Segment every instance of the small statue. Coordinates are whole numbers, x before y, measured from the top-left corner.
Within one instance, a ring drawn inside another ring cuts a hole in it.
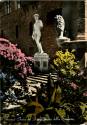
[[[34,42],[36,42],[39,53],[43,53],[43,51],[42,46],[40,41],[41,35],[41,28],[43,28],[43,24],[41,20],[39,18],[39,14],[34,14],[34,16],[35,22],[33,26],[33,30],[32,39],[36,41]]]
[[[55,19],[56,17],[57,21],[57,24],[58,22],[57,27],[58,28],[60,29],[60,33],[59,38],[63,38],[64,30],[65,26],[65,22],[62,16],[60,15],[56,15]]]

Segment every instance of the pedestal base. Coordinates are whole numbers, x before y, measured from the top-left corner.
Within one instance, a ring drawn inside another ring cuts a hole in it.
[[[47,71],[48,69],[48,67],[49,57],[47,53],[35,53],[34,58],[34,67],[40,71],[42,72],[43,71]]]
[[[57,43],[58,47],[62,47],[62,43],[66,42],[70,42],[70,38],[64,37],[58,37],[60,38],[56,38]]]

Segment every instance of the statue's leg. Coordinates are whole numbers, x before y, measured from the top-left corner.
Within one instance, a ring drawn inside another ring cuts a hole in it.
[[[39,41],[40,47],[40,52],[43,53],[43,51],[41,43]]]
[[[44,53],[43,52],[42,46],[40,42],[40,37],[41,36],[37,37],[36,43],[38,48],[38,50],[40,53]]]
[[[39,41],[41,39],[37,38],[36,41],[37,47],[39,52],[41,53],[41,47]]]
[[[40,46],[38,41],[36,42],[38,50],[40,53]]]

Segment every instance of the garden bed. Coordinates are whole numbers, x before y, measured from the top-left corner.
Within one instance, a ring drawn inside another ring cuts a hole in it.
[[[33,63],[32,58],[28,58],[22,53],[20,49],[19,49],[8,41],[3,40],[5,39],[0,39],[0,59],[1,57],[0,64],[0,82],[1,88],[0,92],[1,104],[1,123],[4,125],[10,125],[14,123],[17,124],[26,124],[39,125],[48,124],[52,125],[56,124],[65,125],[74,125],[74,124],[78,125],[83,123],[87,121],[87,88],[84,86],[87,86],[87,74],[86,76],[87,69],[80,71],[79,65],[75,58],[75,55],[67,50],[63,52],[61,49],[61,51],[57,51],[56,54],[55,58],[51,61],[50,62],[50,68],[49,73],[40,75],[39,73],[35,74],[34,70],[33,69]],[[17,58],[15,60],[15,54],[17,54]],[[8,49],[10,45],[11,49]],[[50,73],[53,72],[54,74]],[[6,53],[8,52],[9,54]]]

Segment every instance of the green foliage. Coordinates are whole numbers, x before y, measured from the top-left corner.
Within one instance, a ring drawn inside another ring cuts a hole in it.
[[[61,118],[64,118],[66,115],[66,113],[64,109],[56,109],[56,111]]]
[[[77,62],[75,61],[75,57],[72,50],[71,54],[67,49],[66,52],[58,51],[56,54],[57,57],[53,60],[53,66],[58,72],[57,78],[58,78],[56,82],[52,79],[52,76],[50,72],[48,76],[48,81],[46,85],[42,84],[41,88],[40,89],[36,88],[38,90],[33,99],[33,96],[29,96],[26,105],[22,105],[17,112],[17,110],[14,110],[14,112],[9,113],[10,115],[5,117],[13,118],[12,117],[16,119],[18,113],[22,120],[22,118],[30,121],[32,125],[35,124],[35,125],[48,124],[53,125],[51,124],[58,124],[62,125],[63,124],[68,125],[85,123],[83,122],[87,121],[87,91],[85,87],[81,87],[81,83],[82,84],[86,85],[83,76],[81,79],[81,76],[78,76],[79,66]],[[57,121],[58,122],[54,123],[54,119],[57,119]],[[36,120],[39,119],[39,121]],[[23,113],[22,115],[20,114]],[[47,122],[48,121],[50,122]]]
[[[33,105],[34,110],[35,109],[34,113],[37,114],[43,111],[44,109],[44,108],[39,102],[33,101],[32,102],[28,104],[28,108],[31,108]]]
[[[81,102],[80,106],[82,113],[82,115],[87,122],[87,103],[85,103]]]
[[[61,91],[62,91],[59,85],[56,89],[55,87],[52,95],[51,98],[51,103],[55,102],[53,103],[59,103],[60,102],[62,97],[61,96]]]
[[[56,69],[62,74],[68,76],[75,76],[78,70],[79,70],[79,66],[77,62],[75,60],[75,55],[72,53],[74,52],[72,49],[72,52],[69,52],[67,49],[65,52],[61,51],[57,51],[56,53],[56,57],[53,61],[53,64]]]

